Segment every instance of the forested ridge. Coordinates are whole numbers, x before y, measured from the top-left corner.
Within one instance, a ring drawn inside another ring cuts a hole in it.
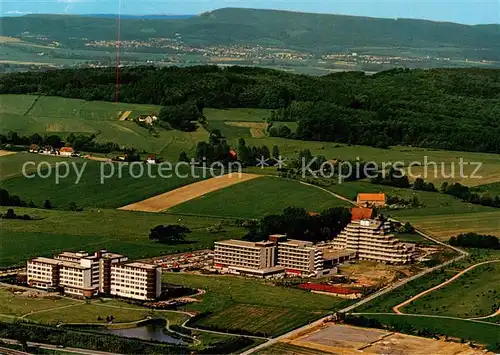
[[[378,47],[408,49],[419,49],[441,56],[457,55],[462,58],[472,58],[490,60],[497,60],[500,56],[500,34],[494,25],[473,26],[454,23],[409,19],[393,19],[327,14],[304,13],[287,11],[233,8],[223,8],[184,19],[136,19],[122,18],[121,23],[121,40],[144,40],[164,37],[173,38],[177,32],[182,36],[183,42],[189,45],[228,45],[239,44],[298,49],[314,53],[343,52],[362,47]],[[0,19],[3,35],[17,37],[26,32],[33,34],[42,34],[51,40],[55,40],[69,48],[84,48],[85,41],[106,40],[116,40],[116,19],[99,17],[68,15],[47,15],[31,14],[19,17],[5,17]]]
[[[368,76],[361,72],[336,73],[321,77],[298,75],[270,69],[239,67],[199,66],[184,68],[125,67],[120,72],[120,102],[156,104],[170,106],[192,102],[201,107],[223,108],[248,107],[273,109],[272,121],[297,121],[297,129],[292,138],[307,140],[319,140],[384,147],[397,144],[446,149],[500,153],[500,70],[488,69],[447,69],[419,70],[397,69]],[[52,95],[90,100],[114,101],[116,74],[113,68],[73,69],[8,74],[1,77],[0,93]]]

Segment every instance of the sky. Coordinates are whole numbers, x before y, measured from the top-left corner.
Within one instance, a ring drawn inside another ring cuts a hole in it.
[[[119,8],[122,14],[140,15],[145,14],[197,14],[225,7],[239,7],[269,9],[278,9],[309,12],[343,14],[375,17],[396,18],[413,18],[471,24],[500,23],[500,0],[422,0],[418,1],[412,0],[290,0],[275,1],[255,0],[40,0],[36,1],[28,0],[0,0],[0,9],[3,16],[10,16],[28,13],[89,14],[104,14],[117,13]]]

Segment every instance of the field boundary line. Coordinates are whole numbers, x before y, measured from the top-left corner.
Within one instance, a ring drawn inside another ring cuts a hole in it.
[[[445,281],[440,284],[423,291],[407,300],[393,307],[393,311],[397,314],[403,315],[404,313],[399,310],[400,308],[405,306],[416,300],[421,297],[438,289],[449,284],[462,276],[469,271],[477,267],[487,264],[493,263],[500,262],[500,260],[489,260],[479,263],[475,264],[461,271],[449,279]]]
[[[261,175],[244,173],[233,173],[217,177],[213,177],[208,179],[203,179],[180,187],[164,193],[158,194],[154,196],[119,208],[121,210],[126,210],[148,212],[161,212],[166,211],[171,208],[186,202],[206,195],[209,193],[225,189],[225,188],[252,180],[257,178],[261,178]]]
[[[357,203],[345,197],[333,192],[326,189],[322,187],[318,186],[308,183],[301,181],[298,182],[304,185],[316,188],[328,193],[333,196],[341,200],[349,203],[355,206],[357,206]]]
[[[29,113],[31,111],[38,101],[40,97],[40,95],[37,95],[35,99],[28,109],[27,110],[23,115],[23,116],[27,116]]]
[[[448,319],[462,321],[477,323],[496,326],[500,327],[500,324],[493,323],[484,321],[464,318],[455,317],[447,316],[432,315],[424,314],[419,314],[385,313],[379,313],[365,312],[362,312],[358,313],[351,313],[351,315],[378,315],[402,317],[408,316],[409,317],[422,317],[442,319]]]

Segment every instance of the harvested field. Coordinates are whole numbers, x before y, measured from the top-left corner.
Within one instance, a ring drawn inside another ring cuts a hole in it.
[[[473,349],[464,344],[456,343],[424,338],[397,333],[393,333],[382,330],[378,330],[341,325],[330,324],[320,329],[312,332],[297,339],[289,340],[288,343],[298,346],[304,347],[335,354],[357,354],[361,352],[375,354],[464,354],[480,354],[483,352],[478,349]]]
[[[149,212],[159,212],[164,211],[177,205],[209,193],[225,188],[229,186],[261,177],[261,175],[251,174],[241,174],[235,173],[209,179],[194,183],[145,200],[122,207],[119,209],[126,210]]]
[[[0,157],[5,156],[16,154],[16,152],[13,152],[4,150],[0,150]]]

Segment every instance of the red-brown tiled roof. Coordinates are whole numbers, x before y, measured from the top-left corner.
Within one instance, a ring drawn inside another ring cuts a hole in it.
[[[365,201],[386,201],[386,197],[385,193],[359,193],[358,196],[358,200]]]
[[[351,210],[351,219],[354,220],[368,219],[372,218],[373,214],[373,209],[369,208],[353,207]]]
[[[71,152],[71,153],[73,152],[73,148],[71,147],[62,147],[61,149],[60,147],[60,152]]]

